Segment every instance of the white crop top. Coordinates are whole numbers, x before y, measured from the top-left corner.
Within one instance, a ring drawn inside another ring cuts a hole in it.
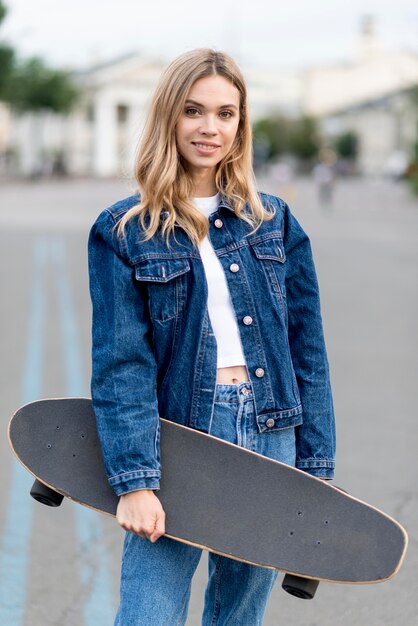
[[[238,326],[224,271],[207,235],[200,244],[200,252],[206,276],[208,287],[208,311],[217,344],[217,368],[241,365],[246,365]],[[217,209],[219,200],[219,194],[211,197],[193,198],[192,201],[199,210],[207,217]]]

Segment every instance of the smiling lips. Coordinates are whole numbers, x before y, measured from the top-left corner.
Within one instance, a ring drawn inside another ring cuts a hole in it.
[[[215,151],[216,149],[220,147],[220,145],[214,143],[192,142],[192,146],[193,144],[199,152],[204,153],[211,153]]]

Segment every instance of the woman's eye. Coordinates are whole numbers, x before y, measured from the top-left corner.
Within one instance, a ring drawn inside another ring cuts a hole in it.
[[[220,112],[220,116],[225,119],[232,117],[233,113],[231,111],[225,110]]]
[[[195,108],[187,108],[185,111],[186,115],[194,116],[200,112]]]

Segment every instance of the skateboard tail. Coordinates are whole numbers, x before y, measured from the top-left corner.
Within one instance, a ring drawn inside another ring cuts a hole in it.
[[[205,528],[205,548],[228,556],[232,554],[239,560],[281,570],[304,578],[349,583],[372,583],[387,580],[396,574],[404,557],[407,541],[406,531],[389,516],[332,486],[301,471],[252,452],[244,451],[229,443],[222,442],[204,434],[161,420],[161,462],[167,477],[160,493],[162,502],[175,511],[176,504],[186,518],[196,517],[196,527]],[[173,440],[186,469],[181,478],[181,493],[171,485],[170,478],[177,470],[167,444],[173,445]],[[170,519],[169,533],[173,536],[186,538],[188,542],[202,547],[203,543],[188,533],[174,514]],[[244,502],[238,486],[242,476],[246,476],[246,496]],[[223,448],[231,448],[223,457],[222,472],[216,467]],[[220,539],[217,529],[221,527],[224,531]],[[248,506],[257,513],[249,515]],[[205,482],[204,496],[199,496]],[[221,492],[217,488],[217,483],[223,484]],[[239,546],[236,537],[244,538]],[[208,480],[213,476],[217,476],[217,481]],[[208,454],[209,443],[213,452]]]
[[[45,498],[47,504],[54,503],[55,497],[48,489],[89,508],[115,516],[118,498],[108,482],[102,457],[91,400],[87,398],[59,398],[34,401],[18,409],[9,422],[8,433],[10,447],[18,460],[30,474],[47,488],[45,490],[34,482],[34,498],[41,502]],[[81,423],[77,418],[80,413],[86,416]],[[90,479],[93,475],[95,479],[92,489]]]
[[[329,583],[353,585],[376,584],[388,581],[395,577],[402,565],[407,546],[402,557],[397,566],[390,574],[386,574],[382,577],[371,580],[345,579],[327,578],[319,577],[305,573],[302,571],[296,571],[288,570],[283,567],[276,566],[266,563],[262,563],[252,560],[247,559],[234,555],[229,552],[216,549],[206,544],[196,542],[189,539],[181,538],[177,535],[166,532],[165,536],[171,539],[223,556],[230,558],[239,562],[244,562],[256,566],[275,570],[287,575],[305,580],[309,580]]]

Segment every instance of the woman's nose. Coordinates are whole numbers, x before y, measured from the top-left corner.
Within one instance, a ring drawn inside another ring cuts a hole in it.
[[[208,134],[212,135],[217,134],[217,130],[216,121],[214,117],[210,116],[205,116],[202,120],[200,128],[200,132],[207,135]]]

